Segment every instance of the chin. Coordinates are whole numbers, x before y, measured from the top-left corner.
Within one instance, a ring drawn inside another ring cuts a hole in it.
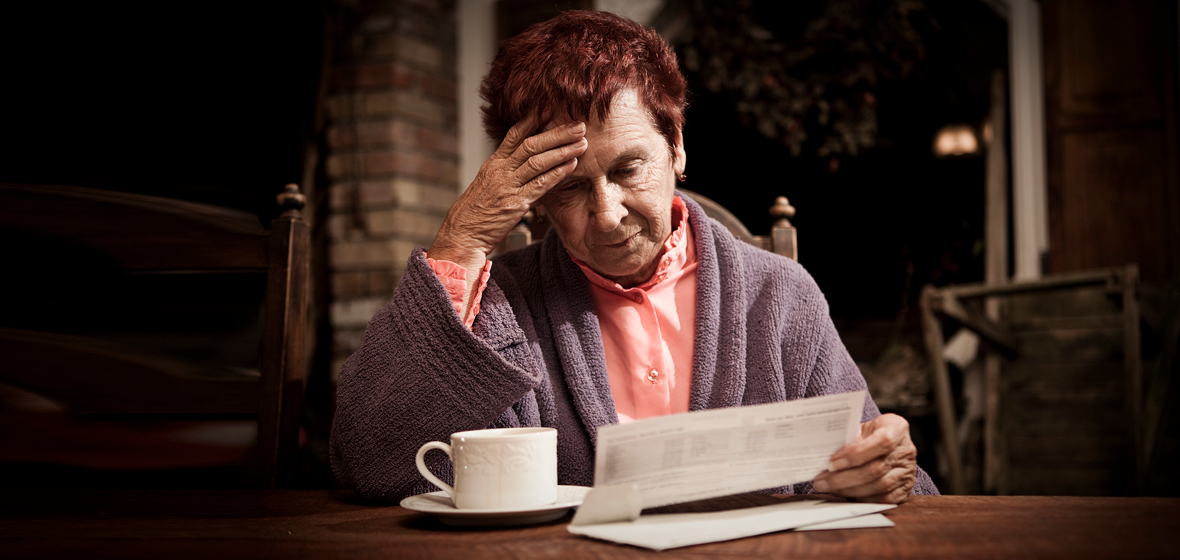
[[[635,249],[625,254],[612,253],[608,250],[597,254],[591,252],[585,258],[577,257],[602,276],[609,279],[628,278],[641,273],[651,265],[654,272],[654,261],[658,260],[660,252],[649,246]],[[648,279],[643,277],[640,282]]]
[[[603,270],[594,269],[605,277],[613,279],[627,278],[631,278],[642,273],[649,262],[634,263],[627,261],[613,263],[613,266],[603,267]],[[637,283],[643,282],[647,278],[641,278]]]

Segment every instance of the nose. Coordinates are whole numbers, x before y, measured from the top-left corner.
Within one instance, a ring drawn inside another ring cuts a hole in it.
[[[591,225],[603,232],[610,232],[617,228],[627,213],[624,203],[624,193],[619,186],[601,178],[593,184],[589,209]]]

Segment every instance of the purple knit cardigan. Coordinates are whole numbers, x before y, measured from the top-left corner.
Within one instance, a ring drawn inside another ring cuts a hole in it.
[[[596,428],[618,422],[606,372],[603,344],[588,281],[552,232],[541,242],[497,258],[472,329],[465,328],[420,248],[412,255],[391,302],[370,320],[361,347],[342,365],[329,450],[337,480],[367,498],[386,502],[437,489],[420,476],[413,462],[417,449],[427,441],[448,441],[452,432],[491,427],[548,426],[558,429],[558,484],[592,486]],[[684,196],[695,238],[698,282],[690,410],[699,410],[767,403],[865,389],[865,382],[834,329],[825,299],[811,277],[797,262],[738,241],[691,200]],[[426,462],[443,480],[451,480],[450,464],[441,453],[429,453]],[[919,470],[915,494],[938,494],[927,474]],[[870,397],[865,400],[862,422],[881,414]],[[771,490],[777,493],[811,493],[810,483]]]

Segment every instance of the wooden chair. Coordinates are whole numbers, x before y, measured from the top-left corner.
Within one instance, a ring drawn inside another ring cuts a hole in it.
[[[700,205],[708,216],[719,221],[723,225],[737,238],[750,244],[798,261],[797,237],[795,228],[789,221],[795,214],[795,209],[784,196],[777,197],[774,204],[770,209],[771,216],[777,218],[769,235],[753,235],[738,218],[718,203],[700,194],[682,188],[678,190],[691,198]],[[506,237],[497,249],[497,253],[524,247],[531,243],[534,238],[541,239],[546,228],[535,225],[532,210],[525,217]]]
[[[949,465],[950,493],[1123,495],[1136,492],[1141,467],[1143,394],[1137,266],[1132,266],[997,285],[975,284],[939,288],[925,286],[921,299],[922,320],[943,444]],[[960,430],[964,427],[957,413],[945,351],[943,324],[960,326],[988,343],[984,363],[982,485],[968,487]]]
[[[49,329],[0,328],[0,380],[59,402],[74,415],[123,419],[220,418],[256,418],[258,422],[258,485],[269,488],[288,480],[298,444],[300,412],[304,383],[309,274],[309,231],[299,212],[305,202],[296,185],[288,185],[277,198],[281,212],[267,231],[252,214],[198,203],[88,188],[0,184],[0,226],[5,232],[42,237],[82,248],[110,262],[122,279],[145,275],[244,274],[264,276],[264,316],[257,372],[210,371],[197,364],[170,357],[150,347],[138,347],[77,332],[53,332]],[[5,262],[13,274],[21,264]]]

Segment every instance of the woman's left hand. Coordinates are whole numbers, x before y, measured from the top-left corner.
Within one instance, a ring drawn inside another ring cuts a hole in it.
[[[820,474],[814,479],[813,486],[817,492],[828,493],[861,501],[897,504],[906,500],[915,484],[917,471],[916,448],[911,441],[908,422],[903,418],[894,414],[885,414],[862,424],[857,440],[837,451],[831,458],[831,470]]]

